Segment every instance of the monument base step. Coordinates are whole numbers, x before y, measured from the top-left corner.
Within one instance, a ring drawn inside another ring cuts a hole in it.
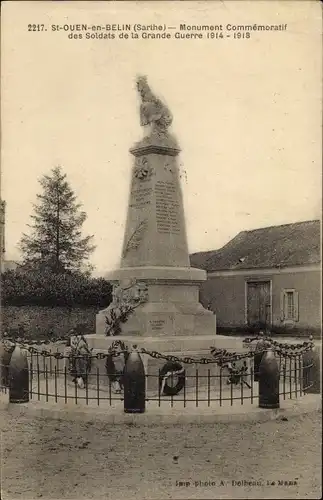
[[[108,350],[114,341],[119,340],[125,343],[128,348],[132,348],[135,344],[139,349],[141,348],[166,354],[175,353],[181,353],[181,355],[188,355],[189,352],[195,352],[201,354],[210,353],[210,347],[225,348],[230,348],[233,344],[232,339],[228,337],[214,335],[182,336],[149,337],[133,336],[112,336],[108,337],[100,334],[92,334],[84,336],[88,343],[89,347],[98,350]],[[242,339],[239,343],[239,350],[242,349]]]

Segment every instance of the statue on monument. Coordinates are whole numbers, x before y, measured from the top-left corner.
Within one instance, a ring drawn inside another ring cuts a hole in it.
[[[151,125],[151,135],[164,136],[168,134],[168,129],[172,123],[173,117],[167,106],[153,93],[148,84],[146,76],[137,76],[137,89],[141,98],[140,115],[140,125],[143,126]]]

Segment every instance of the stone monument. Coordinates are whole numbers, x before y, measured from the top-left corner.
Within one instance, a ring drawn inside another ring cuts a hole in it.
[[[204,353],[214,346],[216,329],[214,314],[203,307],[199,301],[199,287],[206,278],[205,271],[190,267],[183,202],[177,158],[180,150],[176,139],[169,130],[173,119],[170,110],[151,90],[145,77],[138,77],[136,84],[141,101],[140,108],[140,123],[144,130],[144,137],[129,151],[134,156],[132,170],[127,218],[121,257],[120,267],[106,276],[113,284],[113,300],[109,307],[98,314],[96,324],[96,334],[87,336],[90,347],[101,349],[107,348],[119,335],[126,344],[132,344],[166,353]]]

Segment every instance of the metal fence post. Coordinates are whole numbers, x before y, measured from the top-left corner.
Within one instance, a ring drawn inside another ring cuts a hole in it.
[[[125,366],[124,375],[124,413],[141,413],[145,412],[146,392],[145,370],[140,354],[134,349],[129,355]]]
[[[24,403],[29,402],[29,377],[28,362],[27,357],[21,350],[17,345],[12,354],[9,366],[9,403]]]
[[[279,392],[279,367],[275,355],[273,348],[268,347],[262,358],[259,369],[259,408],[273,409],[280,407]]]

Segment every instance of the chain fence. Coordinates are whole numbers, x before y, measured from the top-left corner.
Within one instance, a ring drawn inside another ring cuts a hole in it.
[[[160,406],[167,404],[173,407],[196,407],[200,406],[245,404],[247,400],[252,404],[258,399],[258,386],[256,373],[259,369],[259,359],[269,348],[274,352],[279,368],[279,393],[283,399],[302,397],[311,386],[311,375],[312,361],[305,356],[314,348],[313,339],[299,344],[280,343],[270,338],[257,336],[243,341],[247,352],[235,352],[217,348],[210,348],[210,357],[175,356],[132,346],[140,354],[148,358],[152,364],[146,375],[146,401]],[[123,401],[123,375],[127,357],[131,349],[117,338],[106,352],[93,352],[80,335],[79,342],[68,347],[62,342],[54,343],[50,350],[45,349],[42,342],[3,341],[6,351],[11,353],[17,345],[26,353],[28,361],[30,400],[71,403],[78,405],[111,407]],[[5,393],[8,389],[8,381],[1,377],[1,390]],[[4,374],[9,367],[3,365],[1,370]],[[58,351],[63,348],[63,352]]]

